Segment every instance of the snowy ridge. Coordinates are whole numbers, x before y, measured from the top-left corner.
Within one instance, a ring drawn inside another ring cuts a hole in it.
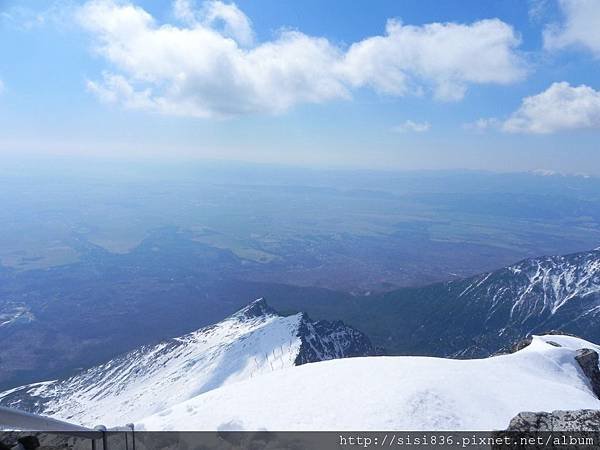
[[[517,310],[523,306],[532,292],[539,291],[543,292],[543,304],[542,309],[548,309],[553,315],[573,297],[584,297],[591,294],[600,292],[600,262],[599,255],[594,252],[578,257],[576,263],[562,256],[552,257],[540,260],[536,260],[533,268],[524,263],[508,268],[515,273],[523,273],[529,280],[528,286],[524,289],[513,307],[513,311]]]
[[[313,322],[301,313],[282,318],[263,301],[259,299],[218,324],[151,346],[142,347],[101,365],[89,369],[67,379],[31,384],[0,393],[0,405],[17,408],[88,426],[103,424],[109,426],[121,425],[157,412],[218,387],[252,378],[264,373],[291,367],[297,364],[341,357],[370,354],[372,350],[370,342],[363,334],[340,323]],[[306,339],[310,342],[310,348],[304,349]],[[354,338],[352,343],[339,341]]]
[[[519,263],[498,271],[481,275],[471,279],[468,285],[463,287],[464,282],[458,282],[462,290],[458,297],[470,296],[488,301],[492,312],[497,307],[510,303],[510,319],[523,323],[530,319],[546,315],[554,315],[573,299],[589,299],[588,307],[583,313],[599,310],[600,300],[591,296],[600,293],[600,250],[587,252],[564,256],[555,256],[525,260]]]
[[[552,256],[528,259],[502,269],[461,280],[448,282],[435,293],[440,300],[434,305],[445,312],[438,316],[436,310],[423,312],[424,319],[435,316],[436,329],[415,330],[429,352],[444,356],[479,357],[491,355],[532,334],[543,334],[557,330],[577,335],[595,341],[600,341],[600,251],[595,250],[561,256]],[[455,337],[448,333],[442,325],[449,319],[460,332]],[[438,334],[436,342],[430,337]]]
[[[430,430],[478,430],[505,429],[513,417],[521,411],[549,411],[560,409],[600,409],[600,401],[593,393],[587,379],[575,359],[577,350],[583,348],[600,351],[596,345],[575,337],[550,335],[533,338],[532,343],[516,353],[475,360],[458,360],[424,357],[376,357],[326,361],[269,373],[256,378],[213,390],[137,422],[135,428],[150,430]]]

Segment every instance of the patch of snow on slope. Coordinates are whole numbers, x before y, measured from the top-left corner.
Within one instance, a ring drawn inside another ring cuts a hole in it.
[[[570,300],[577,297],[584,297],[600,292],[600,254],[595,251],[574,255],[549,257],[532,260],[527,260],[507,269],[514,274],[522,274],[526,280],[526,284],[513,294],[516,299],[512,307],[511,316],[517,311],[526,312],[525,318],[532,314],[536,315],[547,309],[553,315]]]
[[[530,345],[517,353],[476,360],[458,360],[424,357],[374,357],[327,361],[304,365],[266,374],[253,379],[216,389],[137,422],[137,429],[156,430],[216,430],[220,429],[257,430],[474,430],[505,429],[511,418],[521,411],[550,411],[558,409],[600,408],[600,402],[591,391],[584,376],[574,358],[577,348],[599,349],[595,345],[577,338],[553,335],[534,338]],[[548,341],[563,345],[557,347]]]
[[[182,337],[169,340],[154,346],[144,347],[62,381],[38,383],[11,390],[0,395],[0,399],[14,394],[19,389],[34,397],[39,396],[46,398],[42,413],[51,417],[93,427],[101,423],[107,426],[118,426],[155,413],[210,390],[231,383],[251,378],[261,373],[293,366],[301,345],[297,332],[301,314],[285,317],[267,313],[258,315],[246,314],[255,303],[216,325],[198,330]],[[9,405],[18,408],[19,404]]]

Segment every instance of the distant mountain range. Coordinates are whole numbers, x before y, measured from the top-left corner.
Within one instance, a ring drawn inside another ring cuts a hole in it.
[[[389,354],[467,357],[485,357],[493,354],[532,334],[541,334],[554,330],[568,332],[596,342],[600,342],[600,249],[563,256],[553,256],[527,259],[505,268],[465,279],[414,288],[405,288],[379,295],[325,301],[318,303],[296,301],[294,305],[285,302],[286,307],[296,307],[316,316],[339,318],[365,332],[376,345],[384,346]]]
[[[252,378],[264,373],[313,362],[356,356],[369,356],[377,353],[368,338],[362,333],[340,322],[313,321],[304,313],[283,317],[260,298],[221,322],[178,338],[174,338],[152,346],[145,346],[66,379],[42,382],[15,388],[0,394],[0,405],[24,410],[90,426],[101,423],[108,426],[121,425],[153,414],[218,387]]]

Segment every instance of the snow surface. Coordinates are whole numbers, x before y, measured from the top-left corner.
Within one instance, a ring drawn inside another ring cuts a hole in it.
[[[286,317],[281,316],[262,299],[258,299],[220,323],[153,346],[145,346],[118,357],[106,363],[83,371],[67,379],[47,381],[19,387],[0,393],[0,405],[87,426],[102,424],[109,427],[117,427],[154,414],[211,390],[258,376],[264,373],[287,368],[304,363],[359,355],[363,357],[372,353],[371,344],[362,333],[339,322],[313,321],[301,313]]]
[[[102,365],[90,369],[63,381],[47,381],[13,389],[0,394],[0,400],[18,391],[26,392],[28,396],[50,399],[43,405],[42,414],[86,426],[104,425],[109,426],[119,426],[155,413],[223,385],[251,378],[261,373],[293,366],[301,345],[297,330],[303,315],[299,314],[286,317],[270,314],[253,317],[246,317],[243,310],[216,325],[198,330],[182,337],[169,340],[155,346],[143,347]],[[18,402],[10,407],[19,408]]]
[[[516,414],[523,411],[545,411],[589,408],[600,409],[600,401],[593,394],[587,380],[574,358],[578,348],[590,348],[600,352],[599,347],[584,340],[567,336],[548,335],[534,338],[530,345],[516,353],[475,360],[458,360],[424,357],[375,357],[342,359],[315,363],[264,374],[259,377],[215,389],[138,421],[135,428],[150,430],[477,430],[505,429]]]

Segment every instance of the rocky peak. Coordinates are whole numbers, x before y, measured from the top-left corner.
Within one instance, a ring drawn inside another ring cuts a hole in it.
[[[300,350],[295,361],[296,365],[332,359],[365,356],[370,356],[381,354],[382,350],[374,347],[368,337],[360,331],[345,324],[341,321],[328,321],[324,320],[312,321],[306,314],[302,314],[298,330],[298,336],[301,341]]]
[[[250,303],[245,307],[234,314],[234,316],[238,317],[249,318],[253,318],[267,316],[280,316],[280,314],[269,305],[264,298],[260,298],[255,300]]]

